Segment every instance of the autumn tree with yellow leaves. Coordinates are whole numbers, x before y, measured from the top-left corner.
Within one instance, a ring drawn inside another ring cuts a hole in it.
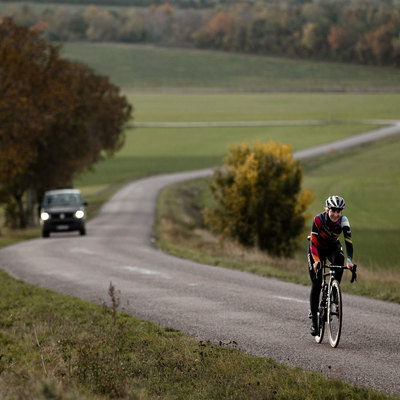
[[[126,98],[119,93],[119,88],[111,84],[107,78],[96,74],[88,66],[62,59],[59,54],[59,48],[45,41],[37,30],[17,26],[10,18],[4,18],[0,23],[0,200],[5,204],[9,223],[24,228],[33,212],[35,203],[47,189],[71,185],[76,176],[87,169],[104,156],[111,155],[122,146],[124,141],[123,130],[125,124],[130,118],[132,109]],[[26,202],[28,196],[30,201]]]
[[[291,147],[272,141],[266,143],[256,143],[253,149],[246,143],[230,147],[228,155],[224,159],[224,166],[216,169],[214,175],[214,180],[211,188],[216,204],[214,208],[205,210],[205,219],[208,226],[214,231],[219,233],[222,239],[230,238],[248,247],[254,246],[273,255],[280,256],[290,256],[298,248],[299,236],[303,230],[306,217],[305,213],[308,206],[314,199],[313,193],[309,190],[302,190],[302,169],[300,163],[293,158]]]

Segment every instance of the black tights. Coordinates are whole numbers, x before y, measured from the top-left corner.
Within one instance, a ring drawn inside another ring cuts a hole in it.
[[[320,268],[316,277],[316,275],[313,268],[314,260],[309,246],[308,253],[308,263],[310,278],[312,283],[311,287],[310,298],[310,307],[312,315],[316,317],[317,313],[319,304],[319,298],[321,289],[322,279],[322,271]],[[328,259],[332,264],[337,265],[344,265],[344,255],[343,250],[339,241],[335,247],[326,251],[319,251],[320,259]],[[340,283],[342,278],[343,273],[343,269],[335,271],[335,277]]]

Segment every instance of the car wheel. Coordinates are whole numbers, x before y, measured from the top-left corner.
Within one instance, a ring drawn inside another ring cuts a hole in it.
[[[43,228],[42,233],[42,237],[46,238],[49,237],[50,233],[48,230],[44,230]]]
[[[86,235],[86,230],[87,229],[83,228],[81,229],[80,230],[80,235],[82,236]]]

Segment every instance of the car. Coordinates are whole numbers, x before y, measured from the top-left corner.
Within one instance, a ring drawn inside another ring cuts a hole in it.
[[[77,189],[61,189],[59,190],[52,190],[45,192],[42,204],[40,210],[40,223],[43,237],[49,237],[51,232],[75,231],[79,231],[81,236],[86,234],[86,216],[85,207],[89,203],[82,201],[81,192]]]

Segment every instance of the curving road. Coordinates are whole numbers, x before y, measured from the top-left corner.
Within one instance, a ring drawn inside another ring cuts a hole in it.
[[[174,182],[212,174],[212,170],[197,171],[158,176],[133,182],[114,195],[101,211],[99,215],[88,224],[88,236],[81,237],[74,233],[53,235],[49,240],[40,238],[0,249],[0,266],[13,276],[34,284],[93,302],[107,300],[107,292],[110,281],[120,290],[123,309],[136,317],[165,326],[170,326],[203,340],[232,345],[258,356],[269,357],[283,363],[315,371],[359,385],[371,387],[390,394],[400,395],[400,354],[398,350],[400,337],[400,305],[344,294],[344,324],[340,346],[332,350],[326,340],[318,346],[309,333],[308,305],[309,287],[259,277],[248,273],[204,265],[165,254],[153,246],[151,240],[157,194],[165,186]],[[400,133],[400,125],[358,136],[358,142],[376,140],[376,135],[390,135]],[[309,157],[341,146],[346,140],[296,153],[297,158]]]

